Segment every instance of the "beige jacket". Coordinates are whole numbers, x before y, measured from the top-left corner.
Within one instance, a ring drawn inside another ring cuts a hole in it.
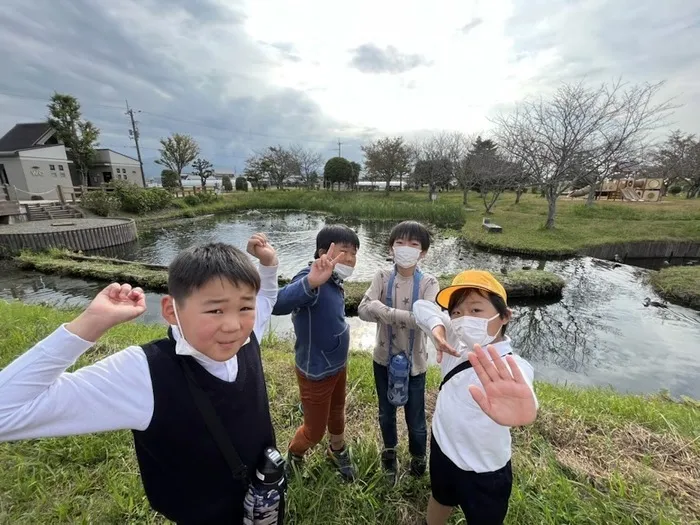
[[[385,303],[389,278],[393,268],[379,270],[375,275],[371,285],[365,294],[358,308],[359,317],[365,321],[377,323],[376,343],[373,355],[374,361],[382,366],[386,366],[388,362],[388,326],[392,324],[393,336],[392,353],[396,354],[402,351],[408,352],[409,346],[409,333],[411,329],[415,330],[415,336],[412,360],[412,370],[411,375],[418,375],[427,372],[428,360],[426,345],[426,336],[417,325],[411,310],[411,297],[413,290],[413,277],[404,277],[397,273],[394,283],[393,308],[389,308]],[[434,301],[439,289],[438,280],[432,275],[424,273],[419,286],[419,299]]]

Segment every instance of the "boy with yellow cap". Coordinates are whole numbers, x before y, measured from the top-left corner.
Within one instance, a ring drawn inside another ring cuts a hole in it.
[[[437,360],[441,367],[442,381],[432,422],[430,473],[432,494],[428,506],[427,525],[445,524],[455,506],[461,507],[468,525],[501,525],[507,513],[512,484],[510,427],[531,424],[536,416],[538,405],[532,386],[534,371],[528,362],[513,353],[510,337],[505,336],[506,326],[512,316],[505,289],[488,271],[468,270],[457,275],[450,286],[440,290],[436,298],[437,304],[427,301],[417,301],[412,308],[418,326],[432,338],[438,352]]]

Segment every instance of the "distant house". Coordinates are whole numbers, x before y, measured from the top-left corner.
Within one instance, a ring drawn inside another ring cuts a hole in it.
[[[71,171],[72,162],[67,159],[65,147],[56,139],[54,130],[46,123],[21,123],[16,125],[0,139],[0,183],[11,187],[18,200],[31,200],[32,196],[50,199],[57,199],[56,188],[58,184],[72,186]]]
[[[128,156],[109,149],[97,149],[95,159],[89,171],[89,186],[99,186],[117,180],[127,181],[139,186],[143,187],[143,178],[140,164],[138,160]]]
[[[81,177],[77,174],[72,162],[68,160],[65,146],[56,139],[56,132],[45,122],[17,124],[0,139],[0,183],[11,187],[18,200],[30,200],[34,197],[49,200],[59,199],[56,189],[58,185],[70,187],[82,184]],[[99,186],[114,180],[125,180],[143,187],[143,179],[139,162],[135,159],[108,149],[97,149],[93,166],[89,169],[88,186]]]

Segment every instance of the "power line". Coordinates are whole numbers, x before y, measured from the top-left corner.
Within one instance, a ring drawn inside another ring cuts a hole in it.
[[[140,113],[154,117],[208,128],[237,133],[243,135],[256,136],[279,140],[286,140],[294,142],[298,142],[326,144],[330,141],[327,139],[317,139],[308,137],[298,136],[294,137],[268,134],[225,125],[219,125],[198,120],[186,119],[170,115],[141,110]],[[9,92],[0,91],[0,95],[29,100],[35,100],[46,101],[46,98],[35,97]],[[122,107],[92,102],[88,102],[83,105],[119,110],[122,111]]]

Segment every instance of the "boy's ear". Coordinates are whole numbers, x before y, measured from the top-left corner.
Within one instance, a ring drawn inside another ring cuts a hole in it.
[[[161,300],[161,306],[162,314],[163,318],[167,321],[169,325],[178,325],[177,320],[175,316],[174,303],[174,299],[169,295],[164,295]]]

